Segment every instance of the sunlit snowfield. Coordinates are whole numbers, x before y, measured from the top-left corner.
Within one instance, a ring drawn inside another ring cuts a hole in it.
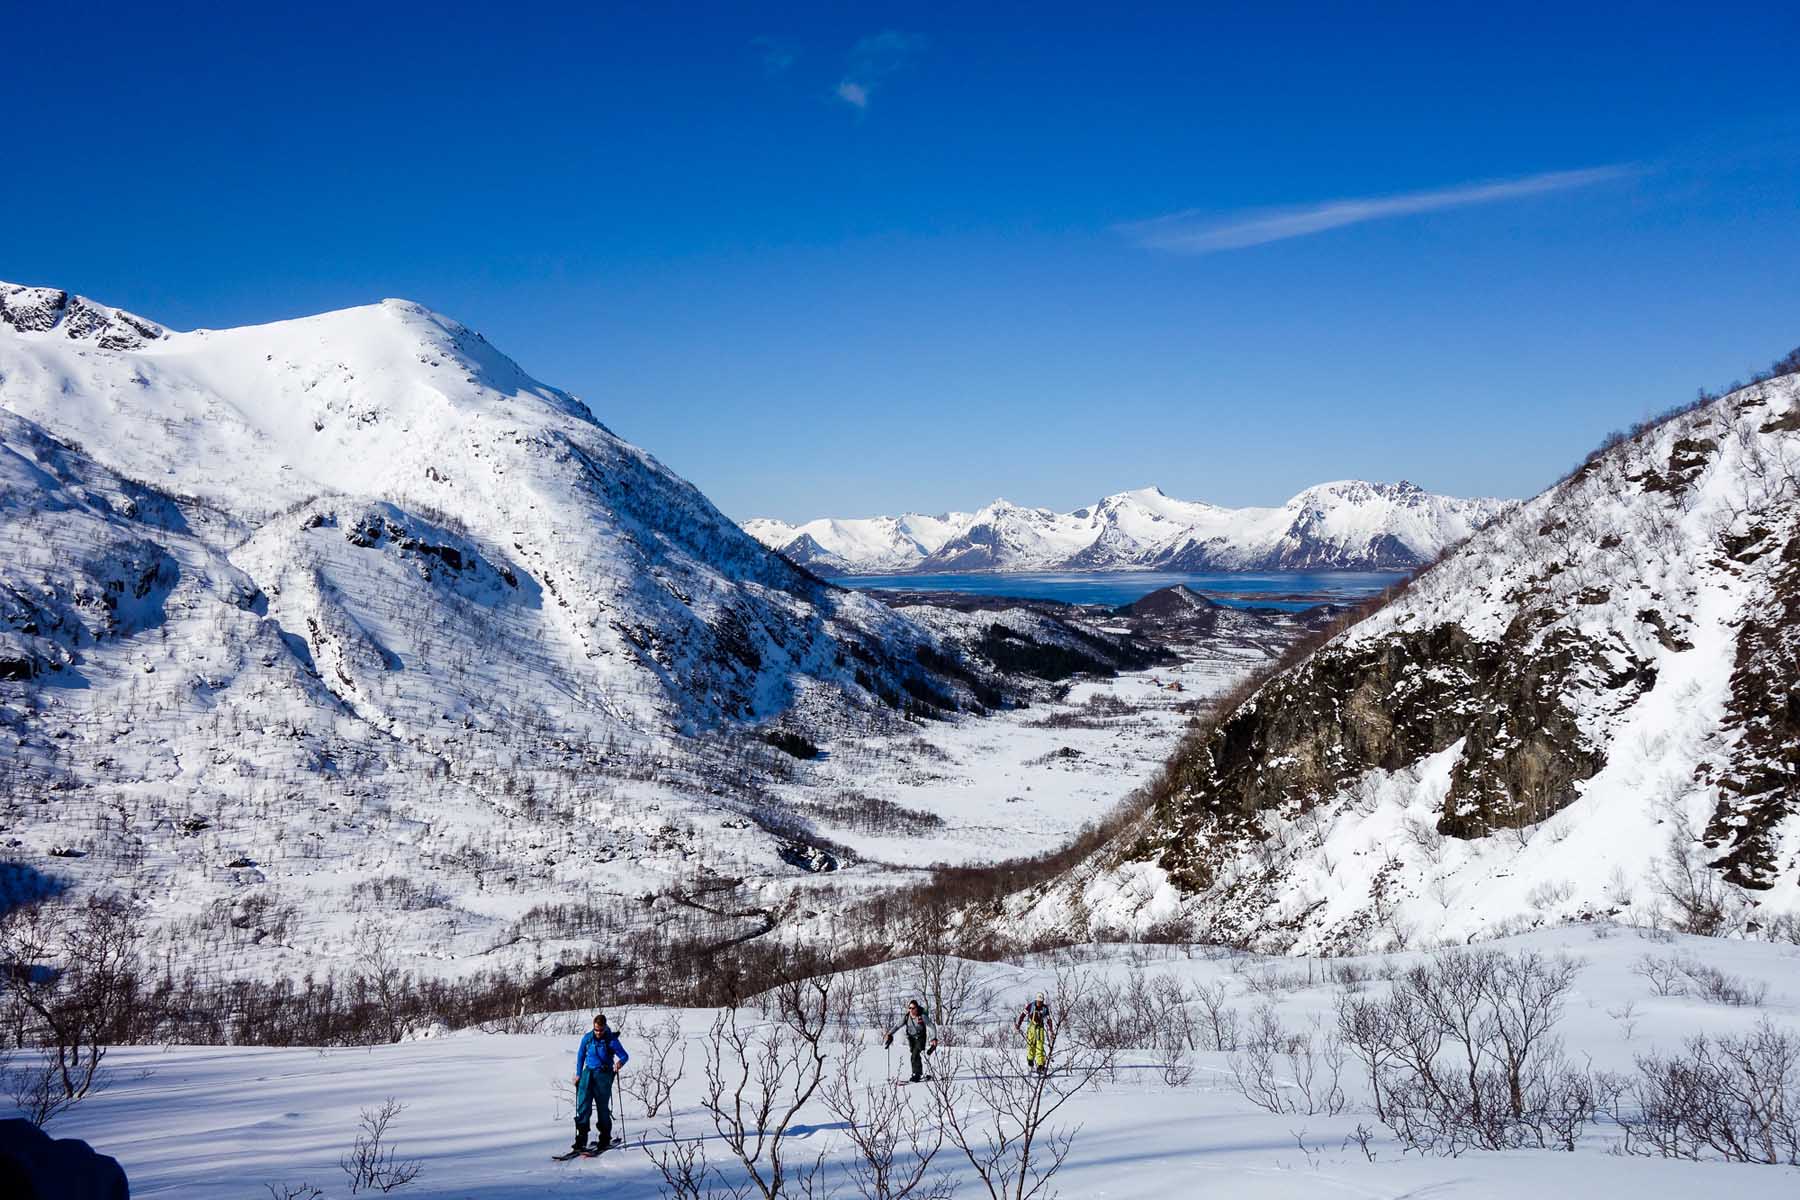
[[[821,816],[821,827],[871,862],[903,866],[993,861],[1061,847],[1086,822],[1101,815],[1158,770],[1195,708],[1224,692],[1268,659],[1263,650],[1245,644],[1183,648],[1184,661],[1172,667],[1075,682],[1063,701],[951,722],[927,722],[901,736],[869,737],[833,744],[825,758],[799,768],[797,784],[776,789],[803,813]],[[863,832],[810,809],[822,795],[867,795],[936,817],[943,824],[912,834]]]
[[[531,1037],[470,1032],[369,1049],[128,1048],[110,1055],[115,1084],[52,1126],[59,1135],[86,1137],[126,1165],[135,1195],[235,1199],[264,1194],[264,1183],[310,1183],[337,1197],[349,1193],[337,1160],[353,1140],[359,1111],[391,1096],[406,1106],[390,1135],[402,1156],[422,1160],[420,1177],[396,1195],[504,1200],[551,1195],[658,1196],[658,1175],[644,1150],[667,1146],[667,1129],[645,1122],[637,1100],[624,1099],[621,1126],[630,1146],[597,1161],[551,1162],[569,1141],[567,1086],[576,1035],[587,1016],[571,1012]],[[1073,1099],[1051,1125],[1078,1130],[1057,1184],[1065,1197],[1559,1197],[1629,1195],[1639,1200],[1745,1194],[1782,1195],[1800,1179],[1792,1169],[1615,1156],[1616,1132],[1602,1121],[1575,1151],[1466,1152],[1457,1158],[1404,1155],[1371,1114],[1367,1087],[1353,1060],[1343,1072],[1348,1107],[1337,1116],[1260,1112],[1234,1087],[1228,1054],[1194,1053],[1190,1082],[1170,1085],[1154,1051],[1136,1050]],[[1505,951],[1565,952],[1584,962],[1556,1030],[1576,1064],[1627,1071],[1638,1053],[1674,1050],[1694,1032],[1745,1034],[1763,1019],[1800,1027],[1800,947],[1653,936],[1609,924],[1543,931],[1494,943]],[[1339,988],[1325,973],[1415,962],[1417,955],[1313,962],[1218,955],[1204,950],[1109,947],[1080,952],[1061,969],[1121,986],[1166,975],[1188,985],[1218,986],[1244,1023],[1266,1002],[1291,1029],[1318,1017],[1329,1027]],[[945,1042],[969,1048],[993,1037],[1038,987],[1055,987],[1056,964],[1049,957],[1024,965],[981,965],[977,1000],[945,1033]],[[1636,967],[1646,958],[1696,960],[1768,989],[1763,1003],[1738,1006],[1657,993]],[[713,1011],[678,1012],[687,1043],[687,1073],[675,1091],[677,1138],[705,1138],[715,1163],[730,1156],[699,1108],[703,1035]],[[787,1153],[794,1162],[823,1157],[839,1183],[849,1147],[841,1123],[815,1099],[797,1117]],[[829,1053],[850,1055],[860,1079],[879,1084],[900,1070],[898,1048],[886,1055],[868,1019],[827,1035]],[[864,1009],[896,1007],[915,987],[903,962],[865,985]],[[962,1050],[959,1080],[1021,1067],[1017,1050]],[[643,1049],[636,1035],[666,1014],[641,1008],[616,1014],[627,1049]],[[946,1146],[937,1163],[956,1172],[964,1198],[984,1193],[961,1154]],[[1367,1153],[1348,1139],[1360,1124],[1376,1131]],[[1387,985],[1373,979],[1349,985],[1375,996]],[[908,1089],[922,1106],[929,1093]]]

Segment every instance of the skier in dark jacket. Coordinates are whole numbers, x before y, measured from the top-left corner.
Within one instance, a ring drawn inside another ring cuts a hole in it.
[[[629,1056],[607,1025],[604,1014],[596,1014],[592,1030],[584,1035],[578,1048],[575,1077],[576,1095],[574,1151],[597,1155],[612,1147],[611,1095],[617,1072],[629,1060]],[[590,1108],[597,1108],[598,1138],[595,1148],[589,1150],[586,1145]]]
[[[911,1082],[920,1082],[923,1077],[923,1055],[928,1052],[927,1041],[929,1037],[929,1051],[935,1051],[938,1043],[935,1034],[935,1028],[918,1000],[914,999],[908,1002],[905,1013],[899,1023],[886,1033],[884,1045],[891,1046],[894,1033],[904,1028],[911,1056]]]

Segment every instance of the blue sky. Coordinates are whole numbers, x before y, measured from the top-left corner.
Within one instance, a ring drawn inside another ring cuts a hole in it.
[[[1746,373],[1800,342],[1800,7],[1754,6],[1183,5],[1122,15],[1097,6],[755,5],[308,7],[303,16],[248,6],[21,6],[8,16],[0,278],[67,287],[179,326],[231,326],[405,295],[460,318],[702,487],[731,515],[799,517],[972,507],[996,496],[1066,509],[1136,485],[1223,503],[1271,503],[1324,478],[1406,479],[1453,494],[1530,495],[1610,430]]]

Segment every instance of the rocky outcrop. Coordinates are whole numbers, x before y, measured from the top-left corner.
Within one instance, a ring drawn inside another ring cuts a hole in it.
[[[1719,801],[1706,830],[1707,847],[1723,851],[1714,863],[1737,885],[1759,891],[1770,890],[1782,874],[1799,875],[1794,863],[1780,860],[1782,825],[1800,806],[1800,533],[1782,540],[1765,530],[1762,536],[1737,547],[1734,558],[1751,561],[1766,557],[1778,559],[1769,593],[1747,613],[1740,627],[1725,727],[1741,737],[1737,754],[1718,780]]]
[[[0,324],[22,333],[59,333],[68,339],[90,341],[105,350],[131,350],[166,336],[166,331],[155,323],[122,310],[103,305],[62,290],[0,283]]]
[[[1216,728],[1202,748],[1178,767],[1177,792],[1164,803],[1156,837],[1163,865],[1193,888],[1209,887],[1213,877],[1207,859],[1227,841],[1260,837],[1256,817],[1265,810],[1304,809],[1326,800],[1366,771],[1398,769],[1463,742],[1436,827],[1443,834],[1466,839],[1542,821],[1574,800],[1577,782],[1591,777],[1604,764],[1604,755],[1583,733],[1563,697],[1579,677],[1605,668],[1595,645],[1565,633],[1529,650],[1528,622],[1495,643],[1476,639],[1452,624],[1320,651],[1291,673],[1278,677]],[[1612,677],[1619,688],[1643,687],[1643,674]]]

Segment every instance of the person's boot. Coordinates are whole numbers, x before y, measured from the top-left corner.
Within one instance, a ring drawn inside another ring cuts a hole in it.
[[[571,1150],[577,1153],[585,1151],[587,1142],[587,1131],[585,1127],[577,1125],[575,1137]]]
[[[598,1138],[596,1153],[604,1153],[612,1148],[612,1126],[610,1122],[600,1122],[598,1129]]]

